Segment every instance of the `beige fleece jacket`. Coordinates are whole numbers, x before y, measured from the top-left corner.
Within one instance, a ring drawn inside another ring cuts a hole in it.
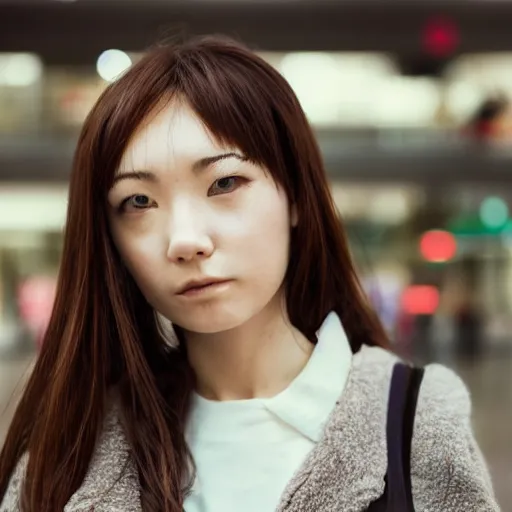
[[[276,512],[362,512],[383,493],[387,462],[385,431],[388,395],[393,365],[397,360],[396,356],[380,348],[364,347],[354,356],[346,387],[326,423],[323,437],[286,487]],[[499,512],[486,466],[472,433],[470,399],[466,387],[454,373],[442,366],[435,364],[427,366],[419,396],[412,444],[411,465],[413,497],[416,512]],[[82,486],[70,499],[63,512],[141,512],[138,476],[130,457],[130,450],[117,414],[113,410],[105,420],[105,426]],[[20,460],[0,507],[0,512],[19,512],[19,496],[28,454]]]

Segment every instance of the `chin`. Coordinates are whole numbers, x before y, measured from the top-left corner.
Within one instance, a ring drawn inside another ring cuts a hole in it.
[[[186,332],[208,335],[226,332],[238,328],[259,317],[264,322],[268,320],[268,316],[281,310],[281,289],[277,286],[275,290],[271,288],[259,290],[246,297],[223,297],[216,300],[192,303],[187,305],[179,304],[167,304],[167,311],[163,315]],[[160,311],[164,309],[154,308]]]
[[[248,321],[253,315],[253,311],[244,311],[239,307],[227,309],[223,309],[209,308],[208,310],[186,314],[172,315],[171,318],[174,318],[173,323],[179,326],[186,331],[201,334],[214,334],[231,330],[236,328]]]

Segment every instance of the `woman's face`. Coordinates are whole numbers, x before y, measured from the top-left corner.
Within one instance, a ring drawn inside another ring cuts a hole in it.
[[[280,298],[284,276],[288,265],[290,229],[293,224],[286,195],[267,170],[246,160],[238,148],[222,147],[206,129],[192,110],[183,102],[174,101],[151,117],[135,134],[127,148],[108,196],[110,225],[114,241],[123,260],[146,299],[159,313],[186,330],[198,333],[214,333],[234,328],[244,323]],[[194,287],[213,281],[220,281],[210,286]]]

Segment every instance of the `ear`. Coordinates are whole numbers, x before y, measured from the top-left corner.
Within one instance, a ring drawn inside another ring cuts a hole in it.
[[[296,227],[298,224],[298,211],[295,203],[291,206],[290,213],[290,222],[292,227]]]

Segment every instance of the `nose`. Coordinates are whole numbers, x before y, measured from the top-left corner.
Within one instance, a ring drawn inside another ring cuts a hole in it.
[[[200,212],[187,208],[185,212],[183,211],[172,216],[167,253],[168,260],[174,263],[181,264],[192,261],[196,259],[205,259],[211,256],[214,250],[214,245],[212,240],[208,233],[204,222],[202,222]]]

